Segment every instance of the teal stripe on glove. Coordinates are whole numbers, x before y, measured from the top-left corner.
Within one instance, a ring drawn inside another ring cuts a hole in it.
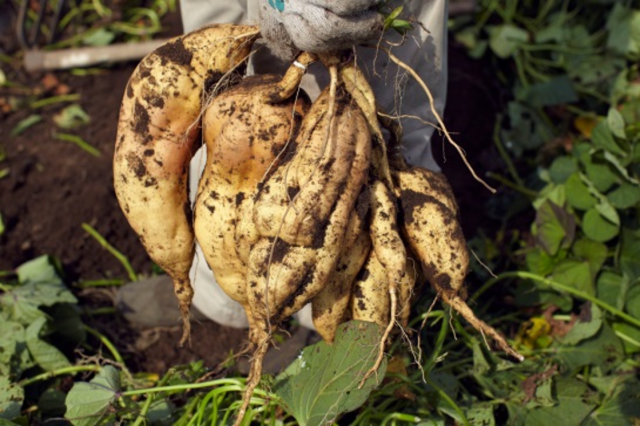
[[[280,12],[283,12],[285,8],[284,1],[285,0],[269,0],[269,4],[272,8],[276,9]]]

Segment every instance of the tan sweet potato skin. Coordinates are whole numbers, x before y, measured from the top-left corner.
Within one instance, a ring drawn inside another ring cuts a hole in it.
[[[184,317],[188,316],[188,308],[192,295],[188,274],[194,252],[194,237],[187,191],[188,164],[195,151],[200,132],[199,119],[204,95],[245,60],[258,33],[255,26],[213,25],[171,40],[143,59],[130,78],[121,106],[114,159],[114,184],[116,195],[128,221],[141,240],[151,258],[172,277]]]
[[[451,294],[466,295],[464,280],[468,270],[469,256],[461,226],[457,218],[457,205],[451,189],[443,174],[419,168],[411,168],[406,170],[393,172],[393,177],[396,184],[396,193],[401,207],[400,216],[401,227],[406,236],[406,240],[421,261],[426,278],[437,291]]]
[[[269,168],[278,166],[278,156],[298,131],[299,123],[309,108],[306,97],[290,98],[274,104],[267,95],[277,84],[280,79],[275,76],[256,76],[247,78],[237,86],[217,96],[206,109],[203,120],[203,137],[207,147],[207,162],[199,187],[195,209],[195,234],[202,248],[207,262],[213,271],[217,282],[229,296],[243,305],[247,304],[247,274],[250,248],[258,241],[258,235],[251,219],[254,196],[258,186]]]

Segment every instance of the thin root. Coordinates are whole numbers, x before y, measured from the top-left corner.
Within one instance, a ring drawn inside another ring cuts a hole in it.
[[[436,110],[433,96],[427,85],[417,73],[407,64],[402,61],[391,52],[390,49],[380,46],[374,46],[386,52],[390,59],[397,65],[405,70],[415,79],[425,92],[429,100],[431,111],[435,117],[446,138],[454,147],[460,155],[463,161],[475,179],[493,193],[497,193],[495,189],[489,185],[477,175],[475,171],[468,161],[461,147],[453,140],[442,119]]]
[[[240,426],[242,423],[245,415],[248,408],[254,391],[260,381],[262,373],[262,364],[266,353],[269,347],[269,337],[263,339],[256,349],[252,363],[249,375],[247,379],[245,392],[243,396],[243,402],[235,420],[234,426]]]
[[[393,281],[390,285],[389,291],[391,304],[390,311],[390,317],[389,322],[380,340],[378,353],[375,364],[365,374],[359,385],[359,390],[363,387],[367,379],[377,371],[381,364],[384,358],[384,351],[387,340],[396,322],[397,298],[397,292],[396,285]]]
[[[465,302],[458,295],[451,296],[443,294],[443,300],[463,317],[477,330],[484,336],[487,335],[495,341],[498,347],[506,353],[519,360],[519,361],[523,361],[524,357],[509,346],[505,339],[493,328],[484,322],[477,318],[473,312]]]

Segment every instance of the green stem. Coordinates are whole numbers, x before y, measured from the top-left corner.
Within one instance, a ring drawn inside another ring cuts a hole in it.
[[[516,53],[514,56],[514,60],[519,78],[521,82],[525,88],[529,86],[529,82],[527,78],[526,74],[524,70],[524,65],[522,62],[522,58],[520,54]]]
[[[526,279],[536,281],[560,291],[568,293],[575,297],[588,301],[594,304],[629,323],[640,328],[640,320],[637,319],[589,294],[566,285],[543,277],[536,274],[523,271],[515,271],[513,272],[506,272],[501,274],[496,278],[490,280],[482,286],[480,290],[473,295],[472,300],[474,300],[483,292],[496,283],[505,279],[514,278]]]
[[[115,361],[123,365],[125,365],[124,361],[120,353],[109,339],[105,336],[96,330],[92,328],[85,325],[84,327],[85,331],[97,338],[112,354]]]
[[[103,280],[95,280],[83,281],[76,284],[76,286],[81,288],[100,287],[106,287],[119,286],[123,285],[123,280],[119,279],[107,279]]]
[[[492,172],[488,172],[487,176],[499,182],[503,185],[510,188],[523,195],[531,199],[535,199],[538,195],[538,193],[525,187],[512,182],[498,174]]]
[[[442,351],[445,339],[448,333],[449,329],[448,325],[449,323],[448,319],[449,319],[451,314],[450,311],[442,318],[441,327],[434,348],[430,357],[424,368],[425,372],[429,372],[436,362]]]
[[[71,102],[80,100],[80,94],[69,94],[67,95],[63,95],[51,97],[36,101],[30,104],[31,109],[38,109],[50,105],[57,103],[66,102]]]
[[[151,405],[155,398],[155,394],[150,394],[146,399],[133,425],[134,426],[138,426],[146,424],[146,417],[151,406]],[[175,369],[171,368],[163,377],[158,384],[158,386],[163,386],[175,372]]]
[[[611,101],[608,97],[600,93],[593,89],[581,84],[574,83],[574,86],[577,91],[583,94],[591,96],[604,103],[608,105]]]
[[[441,367],[433,370],[434,374],[436,372],[442,372],[463,365],[473,362],[474,358],[472,357],[468,357],[458,360],[459,361],[449,362],[447,363]]]
[[[569,47],[561,45],[551,44],[520,44],[519,46],[522,50],[531,51],[552,51],[571,54],[579,55],[592,54],[597,53],[597,50],[588,48],[589,49],[573,49]]]
[[[227,385],[235,385],[244,387],[244,379],[219,379],[212,381],[180,385],[158,386],[153,388],[141,389],[126,391],[121,394],[123,396],[130,396],[139,395],[162,392],[182,391]],[[256,389],[255,393],[256,395],[269,396],[266,392]]]
[[[88,223],[83,223],[82,228],[94,238],[99,244],[120,261],[120,262],[126,270],[131,281],[134,282],[138,280],[137,275],[126,257],[114,247],[92,227]]]
[[[392,413],[387,415],[381,424],[381,426],[385,426],[391,422],[395,425],[395,420],[397,420],[406,423],[419,423],[421,420],[421,418],[413,415],[401,413]]]
[[[498,115],[495,122],[494,127],[493,141],[502,159],[505,163],[509,172],[516,183],[520,187],[524,188],[525,186],[523,181],[519,175],[514,164],[511,159],[504,146],[500,137],[500,124],[502,120],[502,115]]]
[[[86,309],[84,312],[85,314],[90,316],[103,315],[113,315],[117,313],[116,309],[112,307],[104,307],[102,308],[90,309]]]
[[[447,393],[433,382],[428,380],[428,384],[434,388],[438,393],[458,414],[463,424],[467,426],[471,426],[468,420],[465,416],[463,411]]]
[[[81,372],[85,372],[89,371],[94,372],[99,372],[101,369],[101,367],[97,365],[82,365],[80,366],[74,366],[66,367],[56,370],[51,371],[37,375],[33,377],[25,379],[19,382],[18,385],[22,387],[41,381],[48,380],[61,375],[74,374]]]
[[[135,421],[132,426],[140,426],[146,424],[147,419],[146,418],[148,412],[154,399],[154,395],[152,393],[145,401]]]

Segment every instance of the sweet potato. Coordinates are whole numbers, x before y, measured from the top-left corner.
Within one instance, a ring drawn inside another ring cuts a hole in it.
[[[464,281],[468,269],[469,257],[465,239],[457,217],[457,206],[450,186],[442,174],[419,168],[411,168],[406,170],[392,172],[396,185],[398,198],[401,206],[400,219],[401,227],[409,244],[421,261],[425,276],[441,298],[478,330],[494,339],[502,350],[520,360],[522,356],[513,350],[496,330],[477,318],[473,312],[464,301],[467,293]]]
[[[356,203],[356,208],[352,213],[339,258],[334,269],[325,286],[312,301],[312,316],[315,328],[322,338],[329,343],[333,342],[337,328],[341,324],[351,318],[350,307],[352,287],[368,256],[371,249],[371,239],[365,228],[368,222],[369,200],[369,192],[366,188],[360,195]]]
[[[203,125],[203,138],[207,148],[207,160],[201,180],[194,208],[195,216],[195,235],[212,270],[218,283],[230,297],[242,304],[247,304],[247,276],[249,247],[257,242],[258,236],[251,220],[254,196],[260,182],[269,168],[277,166],[279,154],[297,132],[302,118],[309,108],[306,96],[294,97],[305,69],[292,65],[283,78],[264,75],[248,77],[237,85],[215,97],[204,112]],[[305,54],[297,59],[306,66],[315,59],[312,55]]]
[[[298,311],[323,290],[335,268],[356,201],[367,178],[371,147],[365,120],[356,104],[345,99],[339,102],[335,101],[337,80],[334,80],[330,89],[322,93],[305,116],[302,127],[308,122],[316,123],[312,132],[301,131],[296,143],[294,156],[300,155],[304,146],[340,146],[349,162],[343,169],[333,171],[344,177],[344,184],[337,194],[330,191],[311,194],[316,202],[325,197],[337,198],[331,205],[328,219],[321,227],[313,229],[313,238],[310,245],[292,244],[276,235],[269,235],[274,228],[269,228],[251,250],[248,277],[248,296],[252,326],[250,338],[255,348],[251,372],[238,418],[242,418],[248,406],[251,395],[260,378],[263,358],[268,346],[272,332],[272,323],[276,323]],[[281,216],[281,226],[274,229],[283,229],[288,226],[287,211],[288,197],[282,197],[280,201],[274,204],[256,202],[255,210],[267,209],[266,216],[272,215],[278,217],[272,210],[286,210]],[[324,150],[317,150],[316,161],[322,165]],[[331,169],[320,167],[314,173],[332,173]],[[270,192],[272,187],[266,185],[260,190]],[[347,96],[345,91],[339,96]],[[287,164],[279,166],[286,168]]]
[[[117,197],[126,217],[153,260],[171,276],[180,304],[184,325],[183,343],[189,336],[189,308],[192,295],[188,274],[194,253],[194,237],[187,191],[188,164],[194,153],[200,132],[199,121],[203,97],[226,77],[239,74],[254,42],[258,36],[257,26],[213,25],[171,40],[143,59],[130,78],[121,106],[114,159],[114,184]]]

